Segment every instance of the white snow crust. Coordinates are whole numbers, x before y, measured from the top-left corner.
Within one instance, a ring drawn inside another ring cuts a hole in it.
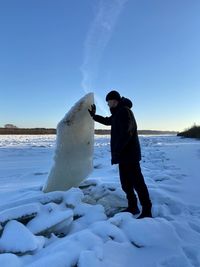
[[[142,151],[141,167],[149,190],[153,205],[153,218],[138,220],[132,214],[119,212],[128,205],[125,196],[120,186],[117,166],[110,166],[110,155],[109,136],[95,136],[94,153],[94,170],[86,180],[82,182],[79,188],[72,188],[66,191],[57,191],[43,194],[42,187],[48,175],[48,171],[52,164],[52,158],[56,144],[56,137],[52,136],[0,136],[0,208],[0,267],[69,267],[73,266],[86,267],[200,267],[200,204],[199,195],[200,179],[199,175],[200,157],[200,141],[191,139],[184,139],[174,136],[140,136]]]

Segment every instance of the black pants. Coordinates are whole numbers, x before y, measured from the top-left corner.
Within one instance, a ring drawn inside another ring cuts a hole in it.
[[[134,162],[132,163],[120,163],[119,166],[119,170],[121,185],[123,190],[126,194],[128,202],[128,207],[131,208],[135,208],[137,205],[137,199],[136,195],[134,191],[136,191],[140,202],[143,208],[144,207],[150,208],[151,206],[151,202],[149,197],[149,193],[142,174],[139,162]]]

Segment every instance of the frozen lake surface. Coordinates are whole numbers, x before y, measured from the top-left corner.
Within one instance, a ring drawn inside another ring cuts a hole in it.
[[[142,149],[142,159],[141,164],[143,173],[148,186],[153,204],[153,219],[148,218],[137,221],[132,214],[119,212],[128,204],[120,186],[117,166],[111,166],[110,157],[109,136],[96,136],[94,151],[94,170],[88,178],[79,188],[73,188],[64,193],[60,191],[44,194],[41,190],[53,163],[53,158],[55,146],[55,135],[42,135],[40,136],[0,136],[0,221],[1,225],[0,250],[0,266],[10,267],[14,266],[47,267],[66,267],[71,266],[90,267],[117,267],[121,266],[152,267],[175,267],[200,266],[200,201],[199,197],[200,179],[200,141],[193,139],[184,139],[174,136],[139,136]]]

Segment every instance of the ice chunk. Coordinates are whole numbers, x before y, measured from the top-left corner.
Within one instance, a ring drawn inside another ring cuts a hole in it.
[[[70,209],[66,210],[62,210],[62,211],[57,209],[49,211],[43,209],[43,211],[39,214],[27,224],[27,228],[33,233],[39,235],[37,234],[44,235],[55,231],[53,230],[58,227],[58,225],[64,222],[65,222],[66,225],[72,224],[71,223],[73,219],[73,213]]]
[[[79,204],[80,204],[82,200],[84,197],[84,195],[82,191],[78,188],[72,188],[66,192],[64,196],[63,200],[67,207],[74,208]]]
[[[17,206],[22,206],[24,205],[37,203],[46,204],[52,202],[59,204],[63,201],[63,195],[66,193],[59,191],[61,192],[50,192],[46,194],[43,194],[43,192],[38,192],[38,195],[34,196],[27,197],[23,197],[23,196],[18,199],[14,201],[11,201],[5,204],[1,205],[0,206],[0,211],[4,211],[13,208],[17,208]]]
[[[0,252],[8,252],[21,254],[34,251],[39,247],[41,247],[41,243],[43,239],[43,245],[45,240],[41,237],[37,237],[32,234],[24,225],[14,220],[7,222],[2,235],[0,239]]]
[[[45,192],[60,190],[63,191],[68,189],[72,187],[77,187],[80,183],[83,180],[87,177],[93,168],[93,156],[94,134],[94,122],[89,114],[88,110],[94,101],[93,93],[89,93],[79,100],[71,109],[59,123],[57,127],[57,142],[54,159],[54,164],[51,170],[48,178],[46,183],[43,188],[44,193]]]
[[[40,208],[38,203],[34,203],[32,204],[27,204],[12,208],[5,210],[1,212],[0,213],[0,222],[1,224],[5,224],[8,221],[13,220],[13,219],[22,221],[25,220],[29,220],[34,217],[35,217],[37,213],[38,213]]]
[[[103,221],[107,219],[103,206],[99,205],[92,205],[84,203],[80,203],[82,204],[77,205],[74,210],[74,220],[72,224],[72,226],[70,230],[70,233],[74,233],[83,229],[88,228],[88,226],[98,221]]]

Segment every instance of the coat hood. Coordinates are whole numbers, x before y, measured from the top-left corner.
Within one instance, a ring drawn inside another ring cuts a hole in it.
[[[133,105],[131,100],[127,98],[123,97],[122,96],[120,103],[122,106],[126,106],[131,109]]]

